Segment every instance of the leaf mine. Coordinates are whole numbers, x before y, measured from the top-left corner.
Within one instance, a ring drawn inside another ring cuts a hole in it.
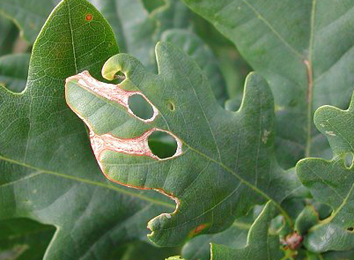
[[[108,80],[113,80],[118,72],[126,77],[120,85],[115,85],[98,82],[86,72],[68,79],[66,89],[67,104],[89,127],[92,132],[90,137],[94,152],[104,175],[110,180],[128,187],[157,191],[176,201],[176,210],[152,218],[147,224],[151,232],[148,236],[150,240],[160,246],[173,246],[197,235],[217,232],[231,225],[235,217],[244,215],[254,204],[272,200],[291,225],[291,220],[280,204],[300,184],[275,163],[273,144],[274,115],[273,98],[266,82],[261,76],[254,74],[248,75],[242,105],[238,112],[229,112],[221,108],[217,103],[206,78],[194,62],[178,48],[169,43],[160,42],[156,47],[156,57],[159,69],[159,74],[150,73],[136,58],[126,54],[115,55],[106,62],[102,70],[103,77]],[[152,118],[144,120],[138,116],[128,99],[135,94],[139,95],[154,109]],[[171,148],[172,153],[164,157],[156,152],[163,149],[162,144]],[[153,136],[159,132],[167,133],[173,140],[160,136]],[[269,189],[270,183],[276,187],[285,186],[281,191]]]
[[[67,78],[66,83],[71,81],[76,80],[80,86],[101,96],[109,100],[114,101],[118,103],[126,108],[128,113],[146,123],[153,122],[159,113],[156,107],[147,99],[145,95],[139,92],[135,91],[127,91],[120,88],[120,85],[110,84],[104,83],[99,81],[92,77],[88,71],[84,71],[80,73],[71,77]],[[143,119],[134,114],[134,112],[130,109],[129,104],[129,98],[134,95],[141,95],[148,103],[152,107],[153,113],[152,117],[148,119]]]
[[[138,156],[147,156],[157,160],[165,160],[173,158],[182,154],[182,141],[174,135],[168,131],[156,128],[153,128],[147,131],[140,136],[133,138],[119,138],[110,134],[101,134],[103,135],[96,134],[90,125],[74,108],[70,106],[73,111],[82,119],[89,128],[91,145],[94,153],[102,170],[103,170],[101,163],[102,152],[110,151]],[[152,122],[156,118],[159,113],[157,109],[142,93],[135,91],[127,91],[120,88],[120,85],[108,84],[98,81],[91,76],[87,70],[74,76],[68,78],[66,82],[76,81],[81,87],[109,100],[116,102],[126,108],[129,114],[138,119],[146,123]],[[150,149],[148,139],[153,133],[158,131],[166,133],[176,140],[177,146],[175,153],[171,156],[166,158],[161,158],[153,153]],[[129,98],[134,95],[141,95],[151,106],[153,110],[153,116],[149,119],[143,119],[135,115],[129,107]]]
[[[175,153],[172,157],[161,159],[151,151],[148,143],[148,139],[151,134],[157,131],[168,132],[160,129],[154,128],[135,138],[125,139],[120,139],[110,134],[96,135],[92,129],[90,129],[90,138],[92,147],[95,155],[98,161],[102,160],[101,159],[101,154],[105,151],[111,151],[133,155],[140,156],[148,156],[154,159],[159,160],[164,160],[172,158],[178,156],[182,154],[182,142],[178,138],[174,136],[170,133],[175,139],[177,143],[177,149]]]

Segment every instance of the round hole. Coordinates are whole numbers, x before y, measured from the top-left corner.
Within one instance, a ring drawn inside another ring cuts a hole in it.
[[[177,142],[174,137],[169,134],[165,132],[160,131],[156,131],[150,135],[148,139],[148,143],[149,147],[153,154],[157,156],[158,158],[163,159],[171,157],[176,154],[177,148]]]
[[[115,77],[115,78],[118,82],[119,85],[122,81],[124,81],[126,77],[124,73],[120,71],[116,73],[114,77]]]
[[[135,116],[139,117],[140,119],[147,120],[152,118],[154,114],[153,108],[152,107],[146,100],[142,95],[138,94],[133,94],[135,95],[130,96],[128,102],[129,107],[132,112],[133,112]]]
[[[169,110],[171,111],[175,111],[175,106],[173,102],[169,101],[167,105]]]
[[[354,231],[354,228],[352,227],[350,227],[346,229],[349,231],[352,232]]]

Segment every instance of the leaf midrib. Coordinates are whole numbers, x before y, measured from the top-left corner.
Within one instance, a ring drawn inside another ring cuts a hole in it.
[[[309,46],[308,65],[305,64],[307,68],[308,76],[308,88],[307,101],[308,105],[307,110],[307,134],[306,138],[305,157],[309,157],[311,153],[312,134],[313,122],[313,107],[312,109],[313,103],[313,88],[314,84],[313,77],[313,63],[312,65],[313,59],[313,53],[314,35],[315,17],[317,0],[312,0],[312,6],[310,22],[310,31]]]
[[[306,136],[305,152],[305,156],[307,157],[311,154],[312,131],[311,131],[313,126],[312,121],[313,115],[313,107],[312,109],[313,101],[313,87],[314,83],[313,78],[312,59],[313,45],[314,32],[315,16],[317,0],[312,0],[312,6],[310,22],[309,52],[308,59],[309,64],[309,68],[307,68],[308,74],[308,88],[307,86],[308,91],[307,119],[306,127],[307,131]],[[240,0],[249,7],[256,16],[260,18],[263,22],[280,41],[296,56],[305,61],[306,61],[306,58],[289,44],[272,26],[247,0]]]
[[[33,170],[37,171],[43,174],[45,174],[54,175],[54,176],[67,179],[83,183],[108,189],[133,197],[135,197],[154,204],[163,206],[169,208],[175,209],[175,206],[169,203],[161,201],[138,194],[121,189],[121,188],[95,181],[66,174],[48,170],[42,169],[22,162],[5,157],[1,156],[0,155],[0,160],[14,164]]]

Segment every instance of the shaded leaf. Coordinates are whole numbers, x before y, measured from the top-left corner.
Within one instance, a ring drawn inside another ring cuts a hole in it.
[[[247,238],[248,232],[255,218],[259,215],[259,211],[258,214],[250,214],[246,216],[242,217],[238,219],[233,223],[231,227],[224,231],[219,233],[208,235],[203,235],[196,237],[187,243],[183,246],[182,255],[185,258],[189,260],[210,260],[210,243],[217,244],[239,249],[245,247],[247,243]]]
[[[348,250],[354,248],[354,227],[353,212],[354,208],[353,197],[354,177],[352,158],[354,151],[352,143],[354,139],[353,125],[354,119],[354,99],[352,98],[351,104],[348,110],[341,110],[337,108],[329,106],[324,106],[318,109],[315,114],[315,124],[322,133],[326,135],[329,141],[335,155],[333,159],[329,161],[322,159],[312,158],[301,160],[296,167],[299,178],[304,185],[309,188],[314,198],[320,202],[329,205],[333,210],[330,216],[309,230],[305,240],[305,244],[309,250],[316,252],[322,252],[330,250]]]
[[[20,30],[21,35],[32,44],[35,40],[46,19],[56,4],[60,0],[47,0],[43,1],[35,0],[28,0],[24,1],[20,0],[0,0],[0,11],[15,21]]]
[[[185,30],[177,29],[165,31],[161,39],[164,41],[171,42],[183,49],[186,53],[192,57],[207,76],[214,94],[220,105],[223,106],[228,96],[226,89],[226,83],[224,79],[220,68],[216,58],[214,54],[210,48],[195,34],[191,32]]]
[[[151,16],[145,8],[141,0],[90,0],[104,15],[112,27],[116,36],[121,51],[133,54],[141,59],[144,65],[150,66],[154,65],[153,55],[152,51],[154,46],[153,35],[156,29],[156,21]]]
[[[246,247],[239,249],[233,249],[229,247],[215,244],[211,244],[211,255],[213,260],[243,259],[262,260],[267,259],[271,260],[282,259],[284,255],[281,249],[279,241],[279,236],[270,234],[268,230],[269,228],[270,222],[275,215],[276,209],[273,204],[269,202],[265,207],[250,229],[248,234]]]
[[[162,248],[156,247],[150,244],[142,242],[136,242],[128,245],[126,251],[125,249],[124,255],[120,258],[116,257],[111,259],[114,260],[120,259],[129,260],[162,260],[172,255],[173,254],[179,254],[180,250],[180,248],[169,248],[171,247]]]
[[[324,137],[315,130],[312,123],[313,111],[321,105],[329,104],[344,108],[348,105],[348,97],[352,91],[354,83],[353,65],[354,51],[353,45],[354,37],[352,33],[354,2],[350,0],[316,0],[282,1],[272,0],[268,1],[260,0],[222,0],[218,1],[208,0],[183,0],[191,9],[214,24],[217,29],[234,43],[242,55],[254,69],[266,78],[270,85],[275,97],[277,116],[277,153],[280,163],[286,167],[293,167],[297,161],[305,156],[314,155],[330,157],[330,151]]]
[[[10,55],[0,57],[0,84],[4,86],[10,90],[16,92],[20,92],[24,89],[26,85],[30,56],[29,54],[14,54]]]
[[[5,17],[0,16],[0,36],[1,34],[0,43],[0,56],[11,53],[15,42],[18,35],[18,32],[16,27],[14,23],[13,24],[10,20],[3,18]],[[1,16],[1,11],[0,14]]]
[[[295,224],[295,230],[302,236],[306,235],[307,231],[313,226],[319,223],[319,218],[318,214],[315,210],[315,208],[311,205],[307,205],[302,211],[296,219]]]
[[[135,240],[145,239],[147,231],[146,226],[148,219],[173,207],[165,197],[132,190],[110,183],[102,176],[95,160],[90,151],[89,143],[85,127],[68,108],[64,99],[64,88],[65,78],[86,69],[97,77],[104,62],[118,51],[112,30],[98,11],[90,4],[83,0],[64,0],[53,12],[43,28],[33,47],[26,90],[20,94],[14,94],[1,86],[0,91],[0,219],[27,218],[57,227],[54,237],[46,251],[45,259],[110,259],[113,249]]]
[[[156,189],[178,200],[178,206],[174,213],[161,215],[153,219],[148,225],[151,230],[150,239],[159,245],[168,246],[181,243],[187,238],[202,233],[213,233],[222,231],[232,224],[235,218],[243,215],[256,203],[262,203],[271,198],[281,210],[288,222],[292,222],[279,204],[299,186],[293,174],[286,174],[278,165],[273,154],[273,99],[265,81],[259,75],[253,74],[248,77],[243,104],[237,113],[229,112],[219,107],[212,93],[206,77],[192,59],[178,48],[169,43],[159,43],[156,48],[159,74],[155,75],[146,70],[138,60],[126,54],[117,55],[108,60],[103,69],[103,76],[108,79],[113,79],[116,72],[124,72],[126,79],[119,86],[99,83],[86,72],[67,79],[66,92],[67,102],[74,112],[83,119],[90,129],[91,141],[102,170],[109,179],[125,185],[146,189]],[[160,160],[151,153],[147,141],[149,135],[156,130],[166,132],[176,139],[178,146],[176,154],[171,158]],[[128,108],[127,101],[132,94],[143,95],[151,103],[155,112],[152,118],[145,121],[136,117]]]
[[[10,219],[6,220],[0,221],[0,259],[9,259],[26,260],[30,259],[32,260],[39,259],[37,260],[43,259],[44,254],[47,247],[54,233],[55,229],[53,226],[43,225],[28,219]]]
[[[151,12],[160,7],[164,5],[165,4],[165,0],[142,0],[145,7],[149,12]]]

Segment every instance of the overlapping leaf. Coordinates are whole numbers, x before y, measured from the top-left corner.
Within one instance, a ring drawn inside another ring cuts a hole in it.
[[[2,85],[14,92],[21,92],[25,87],[27,81],[27,77],[29,64],[30,54],[13,54],[11,55],[7,55],[0,58],[0,85]]]
[[[29,0],[24,1],[20,0],[0,0],[0,12],[4,14],[8,17],[14,20],[21,31],[22,36],[28,40],[29,42],[33,43],[37,37],[39,32],[42,27],[48,16],[55,6],[60,0],[45,0],[47,1]]]
[[[102,176],[95,160],[91,153],[86,130],[81,121],[76,118],[67,106],[64,99],[64,88],[65,78],[86,69],[98,78],[100,68],[107,59],[118,52],[115,38],[111,29],[99,12],[90,4],[83,0],[64,0],[53,12],[41,32],[33,47],[26,90],[18,95],[0,86],[0,219],[5,221],[14,218],[28,218],[57,227],[55,235],[46,251],[45,259],[110,259],[116,253],[113,249],[137,239],[146,239],[146,223],[150,218],[173,207],[164,197],[127,189],[109,182]]]
[[[275,234],[271,235],[268,230],[269,230],[270,222],[274,216],[276,209],[273,204],[267,203],[265,207],[250,229],[247,240],[247,244],[244,248],[238,249],[233,249],[229,247],[220,245],[212,244],[211,247],[211,256],[213,260],[238,259],[271,260],[283,259],[284,254],[283,253],[279,241],[279,236]]]
[[[272,0],[268,1],[260,0],[183,0],[191,9],[213,23],[215,27],[233,42],[252,67],[266,78],[275,96],[277,115],[277,154],[280,161],[286,167],[294,166],[297,161],[305,156],[314,155],[320,155],[330,158],[330,153],[324,137],[314,130],[312,122],[313,111],[321,105],[329,104],[345,108],[354,84],[354,66],[352,61],[354,56],[352,25],[354,21],[353,11],[354,2],[350,0],[304,0],[294,1],[290,0],[282,1]]]
[[[0,43],[0,54],[1,56],[12,52],[13,46],[16,40],[18,32],[16,27],[10,20],[3,18],[5,17],[0,16],[0,36],[1,34]]]
[[[195,62],[182,51],[169,43],[159,43],[156,48],[159,71],[158,75],[151,73],[136,59],[128,55],[122,54],[112,57],[103,68],[104,77],[111,80],[118,71],[125,74],[126,80],[119,86],[102,84],[85,73],[69,78],[66,87],[67,103],[86,123],[90,129],[95,152],[104,173],[111,180],[130,186],[134,186],[145,189],[157,189],[178,200],[178,207],[174,213],[161,215],[151,221],[149,226],[152,231],[150,239],[160,245],[166,246],[181,243],[187,238],[197,234],[218,232],[231,225],[236,217],[245,214],[250,207],[257,203],[273,200],[288,220],[286,212],[280,207],[280,203],[299,186],[297,181],[278,166],[273,154],[274,118],[272,95],[265,81],[257,74],[249,75],[242,107],[238,112],[229,112],[220,107],[213,96],[207,79]],[[164,131],[174,136],[178,144],[177,154],[171,158],[160,160],[153,155],[147,146],[147,138],[153,131]],[[145,122],[128,110],[128,96],[134,93],[145,97],[155,107],[155,115]]]
[[[44,254],[47,247],[54,233],[55,229],[54,227],[46,225],[42,225],[31,220],[27,219],[10,219],[6,220],[0,221],[0,259],[33,260],[39,259],[43,259]]]
[[[180,47],[196,61],[198,65],[209,78],[210,84],[212,88],[213,93],[220,105],[224,106],[224,104],[228,96],[226,89],[226,83],[223,77],[220,67],[214,54],[210,48],[195,34],[191,32],[185,30],[179,29],[166,30],[162,35],[162,40],[165,41],[171,42]]]
[[[258,212],[258,206],[255,215],[252,210],[248,215],[242,217],[235,220],[231,227],[224,231],[219,233],[207,235],[202,235],[194,238],[183,246],[182,253],[183,257],[189,260],[210,260],[210,243],[221,245],[225,245],[231,248],[244,248],[247,244],[247,236],[250,228],[252,224],[260,212]]]
[[[317,252],[322,252],[330,250],[348,250],[354,248],[354,235],[353,231],[354,223],[353,215],[354,207],[354,172],[353,168],[354,140],[354,133],[353,129],[354,121],[354,99],[352,98],[351,104],[348,110],[341,110],[337,108],[329,106],[325,106],[318,109],[315,114],[315,123],[319,130],[327,136],[334,153],[334,158],[330,161],[312,158],[301,160],[296,167],[298,175],[303,184],[309,188],[315,199],[330,206],[333,210],[332,215],[310,229],[306,237],[305,242],[306,246],[311,250]]]

